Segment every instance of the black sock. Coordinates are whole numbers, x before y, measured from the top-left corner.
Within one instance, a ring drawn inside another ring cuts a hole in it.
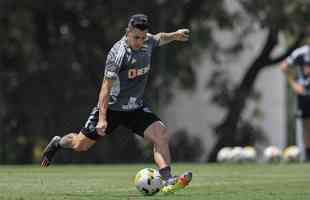
[[[69,136],[64,136],[58,141],[57,146],[58,144],[58,148],[69,149],[73,149],[72,143],[69,143],[65,140],[68,140],[65,138]]]
[[[305,159],[306,161],[310,161],[310,148],[308,147],[306,147],[305,152],[306,156],[305,154]]]
[[[55,143],[55,146],[57,149],[62,148],[60,144],[60,142],[56,142],[58,143]]]
[[[167,180],[172,177],[171,172],[171,168],[172,167],[169,166],[159,169],[159,172],[161,176],[162,176],[164,180]]]
[[[62,140],[60,139],[58,140],[54,143],[54,145],[57,149],[61,148],[60,141]]]

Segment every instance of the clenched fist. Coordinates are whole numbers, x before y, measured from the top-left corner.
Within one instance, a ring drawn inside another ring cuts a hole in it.
[[[97,134],[103,136],[105,135],[105,133],[107,126],[108,125],[106,120],[99,120],[96,127]]]
[[[188,29],[180,29],[176,31],[174,36],[176,41],[188,41],[189,39],[190,30]]]

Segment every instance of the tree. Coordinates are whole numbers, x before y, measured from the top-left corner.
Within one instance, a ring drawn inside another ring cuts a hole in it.
[[[242,113],[246,105],[247,100],[253,93],[253,88],[256,79],[260,72],[267,68],[276,64],[281,61],[291,53],[302,41],[304,36],[303,31],[309,22],[309,18],[307,11],[310,5],[309,3],[302,1],[250,1],[240,0],[239,3],[242,11],[246,12],[246,17],[249,17],[251,22],[252,26],[257,26],[261,29],[265,30],[267,33],[262,49],[253,61],[248,67],[240,82],[231,90],[218,95],[224,94],[226,102],[223,106],[227,109],[227,113],[223,121],[216,126],[215,131],[218,137],[217,141],[212,151],[209,156],[209,161],[215,161],[217,152],[224,146],[232,146],[238,144],[237,137],[243,131],[239,131],[243,128],[242,123]],[[275,56],[272,53],[279,43],[278,39],[280,35],[286,35],[292,42],[288,43],[286,51],[279,55]]]
[[[229,25],[229,18],[223,10],[222,1],[213,0],[205,1],[200,0],[194,1],[181,0],[161,1],[151,1],[147,3],[141,0],[131,1],[110,0],[106,1],[67,0],[43,1],[12,0],[12,1],[0,1],[0,64],[1,68],[0,91],[0,108],[1,142],[0,153],[2,163],[31,162],[35,159],[34,152],[40,152],[52,135],[62,135],[67,132],[78,129],[86,119],[92,105],[96,105],[98,92],[103,73],[106,55],[113,43],[123,35],[130,15],[143,12],[148,14],[153,24],[151,32],[170,31],[189,26],[195,34],[193,34],[193,41],[205,41],[196,43],[202,45],[176,44],[165,47],[153,57],[153,71],[149,87],[148,99],[153,100],[153,105],[159,97],[170,97],[169,87],[177,79],[183,88],[191,89],[195,84],[194,71],[188,58],[196,54],[199,48],[208,44],[210,30],[210,26],[203,26],[205,20],[219,21],[220,26]],[[96,160],[92,154],[87,155]],[[136,140],[129,139],[132,143]]]
[[[257,75],[267,66],[277,62],[291,51],[301,40],[301,28],[309,19],[307,12],[309,4],[302,1],[248,1],[238,0],[241,7],[240,12],[229,12],[229,0],[197,0],[193,1],[183,0],[175,0],[167,1],[161,0],[145,2],[141,0],[131,1],[110,0],[104,1],[69,0],[41,1],[13,0],[0,2],[0,69],[0,107],[1,145],[0,150],[1,162],[5,163],[14,162],[23,158],[20,162],[33,162],[33,150],[42,148],[52,135],[64,133],[79,128],[86,118],[91,108],[97,101],[97,96],[104,68],[105,56],[114,42],[124,34],[129,16],[135,13],[143,12],[148,14],[152,22],[151,32],[172,31],[184,27],[189,27],[192,32],[191,43],[183,44],[174,44],[164,47],[153,56],[152,72],[149,83],[147,97],[152,103],[160,106],[169,101],[172,94],[170,85],[176,82],[184,89],[192,90],[195,86],[195,70],[190,61],[196,60],[202,51],[212,47],[210,52],[215,53],[216,44],[212,37],[212,32],[214,28],[230,30],[238,26],[238,21],[244,19],[243,12],[254,22],[269,33],[261,53],[251,65],[240,83],[233,89],[228,91],[226,108],[228,112],[223,122],[217,126],[216,131],[219,137],[211,158],[221,145],[232,143],[238,134],[238,124],[242,121],[240,117],[255,82]],[[274,48],[278,43],[277,39],[279,34],[286,34],[293,38],[289,50],[276,58],[270,56]],[[130,143],[136,141],[131,138]]]

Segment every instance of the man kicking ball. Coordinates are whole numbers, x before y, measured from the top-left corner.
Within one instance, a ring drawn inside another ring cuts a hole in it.
[[[102,137],[113,132],[119,125],[123,125],[153,144],[154,159],[164,180],[165,185],[161,190],[165,193],[170,193],[183,188],[188,185],[192,178],[192,172],[186,172],[179,176],[172,176],[171,171],[171,160],[169,146],[169,139],[166,126],[149,108],[145,106],[143,99],[144,91],[149,73],[151,68],[151,55],[154,48],[175,41],[188,41],[189,37],[189,29],[180,29],[174,32],[168,33],[160,33],[153,35],[148,32],[150,25],[147,15],[141,14],[136,14],[131,17],[128,24],[125,35],[117,42],[112,47],[107,57],[104,76],[101,87],[97,106],[93,108],[86,123],[79,133],[70,133],[62,137],[54,136],[45,149],[43,155],[41,166],[48,167],[51,163],[54,156],[57,151],[63,148],[69,148],[79,152],[88,150],[93,145]]]

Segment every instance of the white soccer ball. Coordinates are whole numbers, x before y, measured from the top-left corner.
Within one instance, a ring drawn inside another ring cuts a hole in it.
[[[238,163],[242,161],[242,147],[238,146],[237,146],[233,148],[231,152],[231,161],[235,163]]]
[[[290,146],[286,148],[285,148],[283,152],[283,157],[284,161],[289,162],[296,162],[300,161],[301,155],[300,149],[296,146]]]
[[[134,181],[136,187],[138,191],[139,191],[144,195],[150,196],[155,194],[158,192],[159,192],[163,185],[163,182],[158,170],[150,168],[146,168],[141,170],[136,174]]]
[[[282,159],[282,153],[280,149],[278,147],[274,146],[271,146],[267,147],[264,151],[264,155],[263,153],[264,159],[264,161],[271,163],[273,163],[280,162]]]
[[[217,157],[217,161],[221,163],[228,162],[230,162],[232,157],[231,150],[232,152],[232,148],[230,147],[224,147],[218,152]]]
[[[242,161],[247,162],[252,162],[256,161],[257,155],[256,150],[251,146],[247,146],[243,148],[242,151]]]

